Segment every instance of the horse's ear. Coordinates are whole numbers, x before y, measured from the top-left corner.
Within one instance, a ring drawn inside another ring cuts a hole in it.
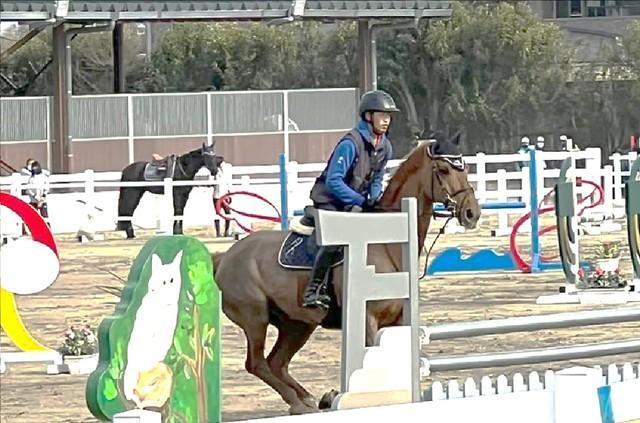
[[[215,146],[217,140],[212,140],[211,146],[209,146],[213,149]]]
[[[459,146],[460,146],[461,142],[461,132],[463,131],[458,131],[453,137],[451,141],[454,145]]]

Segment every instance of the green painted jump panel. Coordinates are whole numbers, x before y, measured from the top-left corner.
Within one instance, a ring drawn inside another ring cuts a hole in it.
[[[143,247],[134,261],[121,297],[113,315],[104,319],[99,328],[99,364],[88,380],[86,390],[87,405],[94,416],[103,420],[110,420],[115,414],[137,408],[149,409],[162,412],[162,422],[173,423],[193,422],[218,423],[221,417],[220,360],[220,293],[214,280],[211,256],[204,244],[193,238],[185,236],[161,236],[150,239]]]

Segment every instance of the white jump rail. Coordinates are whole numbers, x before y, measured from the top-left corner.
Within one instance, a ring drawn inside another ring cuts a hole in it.
[[[375,406],[377,402],[385,404],[404,387],[411,386],[414,394],[416,379],[433,372],[514,365],[605,356],[640,352],[640,338],[636,338],[586,345],[579,344],[527,350],[448,356],[431,356],[418,360],[415,354],[416,344],[440,340],[506,333],[640,321],[640,308],[621,308],[535,316],[523,316],[510,318],[419,327],[414,324],[382,329],[378,334],[374,346],[364,348],[365,301],[388,298],[394,289],[380,283],[383,279],[391,283],[394,274],[376,274],[366,266],[366,243],[397,241],[403,239],[405,224],[398,221],[396,238],[391,237],[393,230],[383,216],[365,216],[321,211],[318,218],[320,244],[349,245],[345,259],[345,288],[343,294],[343,362],[342,393],[334,402],[334,408],[357,406]],[[640,403],[627,400],[640,396],[640,376],[637,364],[627,363],[622,366],[623,378],[615,375],[619,372],[608,367],[607,380],[603,378],[602,370],[577,367],[563,370],[541,383],[538,377],[530,376],[530,384],[525,388],[522,375],[515,377],[512,386],[501,377],[494,383],[484,378],[479,387],[475,382],[465,381],[464,389],[459,390],[453,385],[448,386],[447,393],[437,383],[424,397],[433,401],[417,402],[415,396],[405,396],[404,402],[413,401],[410,405],[376,406],[375,410],[351,410],[352,414],[328,413],[323,419],[342,421],[339,416],[381,416],[382,409],[392,410],[408,422],[430,420],[445,417],[447,421],[463,421],[470,418],[497,421],[522,421],[551,422],[600,422],[600,408],[612,404],[611,395],[604,406],[600,391],[617,392],[616,406],[619,411],[615,418],[606,421],[623,421],[621,417],[640,418]],[[416,310],[417,292],[400,273],[398,277],[397,298],[407,298],[410,309],[403,317],[414,322],[418,318],[408,318]],[[509,416],[508,420],[494,419],[497,406]],[[408,368],[412,371],[408,378],[404,377]],[[378,227],[374,218],[385,225]]]
[[[78,222],[86,217],[88,207],[93,204],[103,210],[94,216],[94,223],[97,231],[111,231],[115,229],[115,222],[133,218],[117,216],[117,191],[120,186],[165,185],[165,182],[120,183],[121,172],[96,172],[89,170],[80,173],[68,174],[55,174],[50,176],[49,214],[53,233],[76,233]],[[503,154],[491,155],[480,153],[474,156],[464,156],[472,169],[469,178],[480,202],[528,201],[529,193],[528,171],[524,170],[512,170],[513,165],[520,163],[526,165],[529,156],[518,154]],[[197,188],[191,195],[183,216],[165,216],[170,201],[153,194],[146,194],[136,212],[136,226],[149,229],[158,227],[158,222],[174,218],[183,220],[184,227],[203,225],[209,223],[214,215],[210,192],[206,195],[200,191],[210,189],[217,182],[208,180],[208,172],[203,169],[196,176],[196,181],[175,183],[170,186],[191,185]],[[613,161],[614,165],[601,168],[601,149],[589,149],[577,152],[541,152],[542,158],[548,161],[556,161],[568,156],[574,157],[585,165],[579,171],[585,178],[603,182],[605,189],[605,208],[623,200],[622,190],[614,190],[615,184],[623,178],[624,160]],[[234,190],[251,191],[264,197],[280,208],[280,192],[279,167],[275,165],[260,166],[232,166],[224,184]],[[300,210],[310,203],[308,194],[316,177],[325,167],[324,163],[301,164],[290,161],[287,165],[290,218],[294,210]],[[496,209],[483,211],[483,217],[497,216],[498,224],[492,232],[496,235],[508,235],[511,231],[510,218],[526,213],[526,209]],[[275,213],[269,206],[254,199],[243,197],[234,197],[234,207],[240,210],[250,210],[254,213],[271,216]],[[27,186],[28,178],[22,175],[0,177],[0,190],[9,191],[20,194]],[[545,169],[540,176],[548,187],[559,175],[559,169]],[[390,161],[387,168],[390,173],[401,163],[402,159]],[[544,185],[538,181],[540,199],[545,191]],[[241,218],[243,223],[253,223],[255,219]],[[590,187],[586,186],[582,189],[582,195],[590,192]],[[83,200],[87,207],[76,204],[78,200]],[[451,231],[463,231],[451,224]],[[521,229],[527,231],[527,224]]]

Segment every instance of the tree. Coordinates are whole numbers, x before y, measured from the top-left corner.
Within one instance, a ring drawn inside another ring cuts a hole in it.
[[[629,77],[636,81],[636,86],[640,81],[640,20],[634,20],[628,27],[623,36],[619,45],[619,49],[621,50],[621,60],[626,66],[630,73]]]
[[[51,55],[51,30],[42,32],[29,41],[12,55],[3,59],[0,65],[0,72],[3,76],[0,86],[0,95],[4,96],[11,95],[21,96],[30,95],[43,95],[47,93],[47,89],[52,83],[48,69],[50,65]],[[22,28],[16,27],[10,29],[3,35],[12,42],[2,42],[2,52],[28,32]]]
[[[640,132],[640,64],[640,22],[634,21],[620,38],[603,54],[608,59],[603,63],[595,63],[582,66],[575,74],[575,83],[570,84],[571,94],[567,97],[571,99],[575,125],[573,130],[581,139],[588,139],[604,149],[605,154],[617,151],[623,151],[627,149],[629,137]]]
[[[357,35],[353,30],[354,25],[338,25],[334,32],[322,31],[319,23],[306,22],[280,26],[257,24],[219,23],[177,24],[163,37],[159,49],[154,54],[150,65],[144,70],[142,79],[136,83],[136,91],[189,91],[212,90],[282,89],[345,86],[353,86],[353,74],[357,75],[356,60],[353,54]]]
[[[28,42],[7,59],[0,64],[0,70],[6,78],[1,85],[0,91],[2,95],[29,96],[52,95],[53,91],[52,65],[52,32],[49,28]],[[110,32],[73,35],[71,39],[73,90],[73,94],[98,94],[109,93],[113,91],[113,62],[111,44],[112,37]],[[125,27],[124,51],[126,67],[130,70],[138,68],[141,63],[141,59],[137,57],[137,49],[138,40],[131,26]],[[18,28],[12,38],[18,39],[26,32]]]
[[[425,24],[416,31],[388,32],[379,44],[380,86],[389,90],[398,97],[408,114],[408,125],[427,131],[439,130],[451,134],[461,129],[465,130],[469,152],[482,151],[506,151],[516,149],[514,137],[530,132],[555,113],[556,103],[564,89],[571,65],[572,55],[558,26],[542,22],[527,5],[502,3],[475,7],[469,4],[457,3],[454,7],[452,18]]]

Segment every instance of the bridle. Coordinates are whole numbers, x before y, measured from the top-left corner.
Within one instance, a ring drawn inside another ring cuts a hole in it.
[[[435,180],[437,179],[439,185],[445,196],[445,200],[443,201],[447,214],[451,214],[451,217],[459,217],[460,211],[457,206],[458,202],[456,199],[459,195],[470,191],[473,192],[473,188],[469,186],[459,189],[452,193],[449,192],[446,186],[443,182],[436,166],[435,165],[436,161],[443,161],[452,167],[454,171],[464,171],[466,167],[462,155],[454,155],[434,154],[432,150],[433,144],[427,147],[426,152],[432,161],[431,196],[432,201],[436,201],[435,190]]]
[[[454,171],[464,171],[466,167],[462,155],[442,155],[434,154],[432,150],[433,144],[426,147],[427,155],[432,159],[431,198],[435,203],[435,189],[434,180],[437,179],[440,186],[445,195],[445,199],[443,203],[445,207],[445,212],[440,212],[432,211],[431,214],[435,217],[446,217],[447,219],[445,223],[438,232],[428,251],[426,251],[424,270],[420,280],[424,279],[427,274],[429,256],[439,237],[443,234],[448,223],[455,217],[460,217],[460,210],[456,199],[459,195],[469,191],[473,192],[473,188],[469,186],[459,189],[452,193],[449,192],[446,186],[442,181],[440,174],[435,164],[436,161],[444,161],[452,167]],[[426,249],[423,245],[423,251]]]
[[[201,155],[203,156],[205,168],[206,166],[206,156],[210,156],[213,157],[214,162],[216,169],[219,167],[217,166],[219,165],[215,164],[215,158],[216,156],[213,150],[214,149],[210,147],[208,148],[203,147],[201,151]]]
[[[432,150],[432,144],[426,148],[426,152],[431,161],[432,174],[430,195],[432,202],[436,202],[435,189],[435,185],[434,181],[437,179],[439,185],[445,195],[445,199],[443,203],[446,211],[442,212],[424,211],[423,215],[436,217],[459,217],[460,211],[457,207],[458,203],[456,199],[460,194],[474,191],[473,187],[469,186],[459,189],[452,193],[449,192],[446,186],[442,181],[440,174],[434,163],[437,161],[443,161],[452,167],[454,171],[465,171],[466,165],[461,154],[459,155],[448,155],[434,154]],[[373,211],[385,211],[390,212],[402,210],[398,207],[388,207],[382,208],[378,207]]]
[[[182,158],[188,155],[178,155],[175,160],[175,162],[179,170],[184,177],[188,177],[188,174],[184,167],[182,163]],[[215,158],[215,154],[214,152],[204,148],[200,149],[200,153],[203,157],[207,156],[211,156]],[[206,166],[206,161],[204,161],[204,166]]]

